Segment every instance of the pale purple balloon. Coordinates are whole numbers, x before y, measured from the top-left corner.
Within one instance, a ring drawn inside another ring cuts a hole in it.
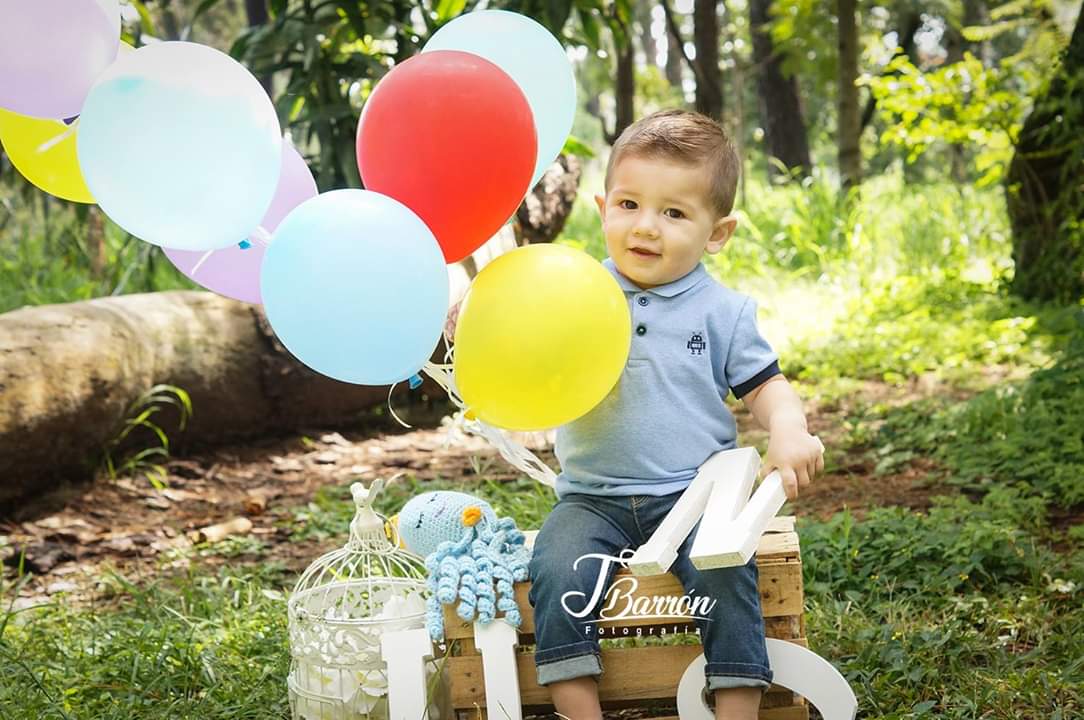
[[[199,285],[225,296],[251,303],[260,304],[260,269],[266,247],[266,238],[255,231],[246,243],[248,248],[242,248],[241,244],[210,251],[193,251],[164,248],[165,253],[174,266]],[[290,144],[284,142],[280,178],[275,194],[260,226],[269,236],[289,212],[304,201],[318,195],[318,189],[312,174],[302,157]]]
[[[90,89],[98,77],[116,58],[120,41],[120,13],[118,0],[5,0],[0,13],[0,107],[22,114],[38,117],[59,119],[78,115]]]

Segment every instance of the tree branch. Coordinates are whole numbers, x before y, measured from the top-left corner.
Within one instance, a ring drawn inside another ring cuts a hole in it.
[[[667,25],[671,35],[671,39],[678,49],[679,53],[693,73],[698,84],[704,81],[703,72],[699,65],[688,56],[685,49],[685,43],[667,0],[661,0],[661,5],[664,11]]]

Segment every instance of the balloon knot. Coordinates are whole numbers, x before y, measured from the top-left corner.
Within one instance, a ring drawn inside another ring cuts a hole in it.
[[[423,381],[420,374],[415,374],[408,379],[410,389],[412,390],[416,389],[422,385]]]
[[[247,250],[247,249],[251,248],[252,244],[249,240],[242,240],[239,244],[239,248],[243,250]]]

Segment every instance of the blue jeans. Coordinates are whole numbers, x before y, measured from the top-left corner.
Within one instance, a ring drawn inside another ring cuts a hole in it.
[[[530,566],[531,587],[529,598],[535,617],[537,682],[541,685],[602,673],[596,621],[602,606],[601,598],[619,564],[598,557],[579,559],[592,553],[616,557],[625,549],[634,550],[647,541],[680,496],[681,492],[659,497],[647,496],[610,497],[580,494],[564,495],[550,513],[537,537]],[[702,599],[695,615],[706,655],[706,690],[737,687],[769,687],[772,677],[766,646],[755,558],[745,566],[699,571],[688,558],[696,531],[695,527],[680,549],[671,571],[681,582],[689,599]]]

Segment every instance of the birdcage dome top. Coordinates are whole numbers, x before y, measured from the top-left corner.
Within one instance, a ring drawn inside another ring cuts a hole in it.
[[[316,559],[300,577],[288,602],[290,620],[311,620],[357,625],[393,623],[398,626],[411,625],[425,616],[424,602],[429,593],[426,584],[427,571],[422,558],[399,546],[397,529],[372,509],[372,501],[384,485],[378,478],[368,490],[359,482],[350,486],[356,510],[346,545]]]

